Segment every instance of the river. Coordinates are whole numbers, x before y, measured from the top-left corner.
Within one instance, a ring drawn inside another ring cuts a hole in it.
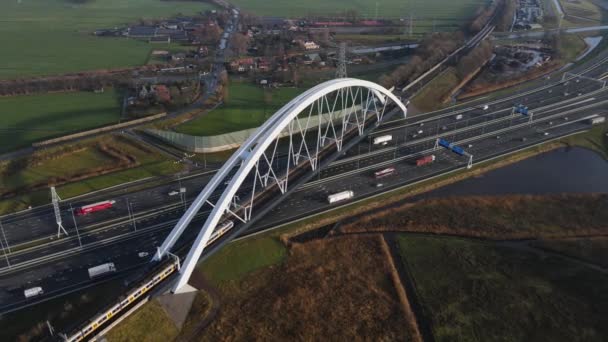
[[[471,178],[440,188],[417,197],[417,199],[423,198],[457,196],[486,195],[523,194],[537,195],[563,193],[608,193],[608,161],[604,160],[599,154],[584,148],[574,147],[576,148],[560,148],[486,173],[478,177]]]

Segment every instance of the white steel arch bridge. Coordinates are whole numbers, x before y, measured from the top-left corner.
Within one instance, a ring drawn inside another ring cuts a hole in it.
[[[325,82],[306,91],[289,102],[266,121],[229,159],[199,194],[164,241],[153,260],[158,261],[167,255],[201,209],[205,207],[210,211],[180,269],[178,278],[172,289],[174,293],[183,291],[195,266],[204,250],[222,236],[234,236],[244,229],[275,206],[296,187],[313,177],[323,166],[336,159],[346,149],[360,141],[381,122],[400,112],[406,117],[408,111],[399,98],[383,87],[372,82],[350,78],[342,78]]]

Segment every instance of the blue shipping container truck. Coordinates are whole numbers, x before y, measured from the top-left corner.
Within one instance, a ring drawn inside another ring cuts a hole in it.
[[[458,146],[454,146],[453,148],[452,146],[452,151],[457,154],[462,155],[464,155],[465,151],[463,150],[464,149]]]
[[[439,139],[439,145],[444,147],[446,148],[450,148],[451,146],[451,145],[448,141],[443,139]]]

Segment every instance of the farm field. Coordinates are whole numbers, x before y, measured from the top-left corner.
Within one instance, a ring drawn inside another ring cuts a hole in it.
[[[79,131],[119,122],[120,115],[120,100],[116,93],[111,90],[107,90],[103,93],[99,94],[88,92],[65,93],[36,95],[26,95],[0,98],[0,153],[27,146],[34,142]]]
[[[489,1],[482,0],[460,0],[456,1],[444,0],[412,0],[408,1],[394,0],[375,1],[359,0],[336,0],[330,1],[316,0],[292,2],[273,0],[233,0],[232,2],[242,9],[259,15],[276,16],[301,16],[309,14],[320,15],[329,15],[333,14],[342,15],[347,10],[355,10],[363,17],[371,18],[375,16],[376,10],[376,1],[378,5],[378,17],[388,17],[392,18],[405,17],[411,13],[419,17],[440,19],[445,18],[455,18],[466,19],[473,15],[479,6]]]
[[[608,278],[606,274],[553,255],[545,255],[519,248],[458,238],[400,235],[399,240],[400,248],[416,284],[418,297],[424,308],[425,318],[430,320],[435,341],[535,341],[539,340],[562,341],[601,341],[608,333],[606,326],[606,313],[608,309]]]
[[[155,47],[147,43],[119,38],[103,38],[90,35],[94,30],[100,28],[109,28],[129,23],[136,22],[140,19],[165,18],[181,14],[193,14],[212,7],[202,2],[147,0],[118,0],[86,1],[80,4],[70,0],[31,0],[19,1],[3,1],[0,13],[0,33],[3,38],[3,52],[0,56],[0,79],[18,78],[27,76],[56,74],[96,69],[106,69],[141,65],[146,63],[149,53]]]
[[[577,0],[575,1],[559,0],[563,10],[567,16],[573,16],[577,19],[583,20],[578,24],[584,24],[584,20],[590,21],[594,21],[598,22],[602,20],[602,9],[591,1],[589,0]]]
[[[295,97],[305,89],[295,88],[265,89],[251,84],[239,83],[235,82],[229,85],[229,95],[227,103],[212,111],[194,120],[176,128],[177,132],[199,136],[211,136],[257,127],[260,125],[278,109]]]

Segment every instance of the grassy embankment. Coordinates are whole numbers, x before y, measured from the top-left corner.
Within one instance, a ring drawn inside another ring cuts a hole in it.
[[[418,296],[424,308],[425,315],[430,319],[435,341],[469,340],[482,341],[509,340],[516,341],[548,340],[553,341],[601,341],[608,333],[606,322],[608,307],[608,276],[586,267],[555,257],[546,256],[529,251],[470,240],[455,238],[402,235],[399,239],[401,250],[415,280]]]
[[[229,85],[229,94],[226,103],[204,115],[194,120],[182,125],[176,127],[176,131],[187,134],[201,136],[211,136],[257,127],[260,125],[280,108],[304,90],[300,88],[293,88],[265,89],[255,85],[236,82]]]
[[[419,110],[423,112],[431,111],[443,107],[439,100],[443,98],[453,90],[460,82],[456,74],[455,68],[450,67],[433,79],[416,95],[412,101],[412,104]]]
[[[96,69],[120,68],[145,64],[151,51],[160,46],[125,38],[109,38],[95,37],[90,33],[100,28],[110,28],[136,22],[141,19],[166,18],[180,14],[194,14],[212,7],[207,3],[186,1],[136,0],[125,1],[119,0],[89,1],[78,3],[67,0],[29,0],[25,1],[4,1],[0,17],[0,34],[3,38],[3,52],[0,56],[0,79],[65,73]]]
[[[6,199],[0,202],[0,213],[4,213],[24,209],[29,205],[33,206],[48,203],[49,199],[48,184],[57,184],[57,191],[63,199],[131,181],[148,177],[176,173],[183,167],[167,159],[131,140],[125,138],[113,136],[104,137],[86,140],[65,148],[53,148],[38,152],[30,156],[7,162],[0,163],[0,188]]]
[[[147,303],[135,314],[129,317],[109,333],[106,337],[108,341],[115,342],[143,341],[152,342],[163,342],[172,340],[178,335],[178,330],[174,323],[166,317],[165,311],[157,301],[152,301]],[[130,329],[130,327],[137,327],[137,329]]]
[[[120,97],[109,88],[105,93],[98,94],[87,92],[35,95],[29,95],[0,98],[0,153],[31,145],[34,142],[106,125],[118,123],[120,118]]]

